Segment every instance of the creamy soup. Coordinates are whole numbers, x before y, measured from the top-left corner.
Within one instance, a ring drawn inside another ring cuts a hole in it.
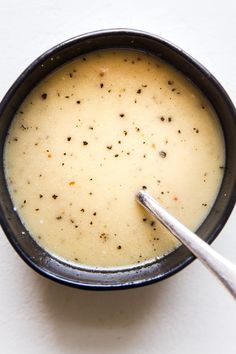
[[[103,267],[129,265],[161,257],[174,250],[180,244],[162,225],[154,220],[135,200],[135,195],[141,188],[146,189],[171,213],[192,230],[196,230],[206,217],[215,201],[222,179],[225,160],[224,140],[220,125],[211,104],[189,79],[164,61],[141,52],[117,49],[90,53],[64,65],[40,82],[27,97],[15,115],[6,138],[4,157],[6,178],[14,207],[22,222],[36,241],[50,253],[70,262]]]

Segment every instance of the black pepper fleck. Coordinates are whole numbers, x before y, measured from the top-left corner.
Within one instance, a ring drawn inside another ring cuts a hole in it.
[[[47,93],[43,93],[41,96],[41,97],[43,100],[47,99]]]
[[[165,158],[167,155],[167,153],[163,151],[160,151],[159,154],[162,158]]]

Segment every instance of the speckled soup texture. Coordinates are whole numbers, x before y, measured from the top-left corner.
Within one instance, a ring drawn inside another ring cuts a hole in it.
[[[188,227],[195,230],[207,216],[216,197],[222,180],[225,160],[225,153],[223,135],[216,114],[208,101],[190,81],[174,68],[161,60],[141,52],[124,50],[108,50],[94,52],[64,65],[42,81],[27,97],[15,115],[6,140],[4,156],[6,178],[13,203],[22,221],[33,237],[43,248],[67,261],[94,266],[108,267],[134,264],[165,255],[178,247],[178,242],[135,201],[135,193],[142,188],[148,190],[159,202]]]

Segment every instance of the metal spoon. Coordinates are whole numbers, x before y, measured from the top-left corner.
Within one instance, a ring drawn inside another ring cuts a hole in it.
[[[233,296],[236,300],[236,266],[228,260],[219,254],[213,249],[204,241],[186,227],[156,202],[157,201],[146,192],[142,190],[137,193],[136,197],[139,203],[148,211],[155,217],[180,241],[209,269],[210,269],[229,291]]]

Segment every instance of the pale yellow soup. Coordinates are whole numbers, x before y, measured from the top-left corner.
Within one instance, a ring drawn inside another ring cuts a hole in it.
[[[164,61],[141,52],[117,49],[90,53],[64,65],[40,82],[27,97],[14,117],[6,140],[4,156],[6,178],[14,207],[22,222],[36,241],[49,252],[67,261],[93,266],[107,267],[129,265],[162,257],[177,248],[180,244],[160,223],[155,221],[135,200],[135,195],[141,188],[146,189],[170,212],[192,230],[196,230],[208,214],[216,198],[222,179],[225,161],[225,152],[223,136],[218,119],[210,103],[189,79]]]

